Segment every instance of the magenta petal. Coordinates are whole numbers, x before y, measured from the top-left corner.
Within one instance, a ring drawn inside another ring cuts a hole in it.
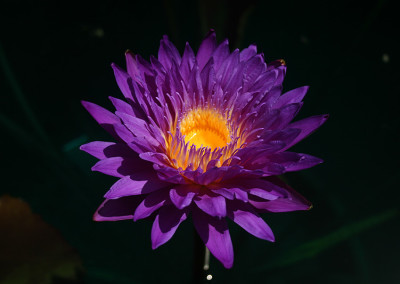
[[[132,219],[136,208],[144,198],[141,196],[130,196],[128,197],[124,197],[117,199],[109,200],[111,199],[106,199],[99,207],[96,211],[93,217],[93,220],[98,221],[116,221],[121,220]]]
[[[197,53],[196,57],[197,63],[198,61],[199,70],[201,71],[208,61],[213,53],[217,46],[216,40],[216,36],[215,32],[212,30],[206,35],[205,39],[202,42]]]
[[[272,230],[270,228],[264,221],[248,204],[238,201],[232,201],[228,203],[228,217],[232,219],[235,223],[242,227],[245,230],[251,234],[259,238],[274,242],[275,240]]]
[[[193,212],[193,222],[196,229],[200,237],[203,241],[212,254],[223,264],[225,268],[231,268],[233,265],[234,256],[233,249],[228,227],[225,219],[219,219],[208,215],[200,210],[196,209]]]
[[[299,121],[294,122],[289,125],[290,128],[297,128],[301,130],[301,132],[290,144],[285,147],[286,150],[300,141],[305,138],[321,126],[328,119],[329,115],[318,115],[316,116],[309,117]]]
[[[175,61],[179,66],[181,62],[181,58],[179,53],[175,46],[170,42],[167,36],[164,36],[162,40],[160,42],[160,47],[158,53],[158,59],[162,64],[166,70],[170,70],[173,63],[171,62]]]
[[[99,159],[103,159],[112,157],[117,156],[134,156],[135,154],[130,148],[123,144],[119,144],[112,142],[94,141],[83,145],[81,145],[80,149]]]
[[[264,201],[260,199],[254,198],[250,199],[249,202],[251,204],[256,208],[262,211],[271,212],[285,212],[301,210],[307,210],[311,208],[311,203],[285,183],[276,177],[268,177],[269,181],[275,184],[280,187],[285,188],[287,195],[271,201]]]
[[[125,196],[136,195],[147,194],[160,189],[168,186],[169,184],[161,181],[158,179],[156,174],[152,171],[143,171],[141,172],[137,172],[128,176],[126,176],[117,181],[104,196],[105,198],[112,199],[119,198]]]
[[[213,63],[214,70],[218,70],[220,67],[223,61],[230,55],[229,44],[228,40],[224,40],[224,41],[220,43],[216,49],[214,51],[212,55],[213,60],[214,64]]]
[[[197,196],[194,200],[194,201],[199,208],[209,215],[216,217],[225,217],[226,215],[226,202],[224,197],[219,195],[211,196],[207,194],[203,194],[205,195]]]
[[[110,66],[112,66],[117,83],[119,87],[125,98],[132,100],[133,100],[131,89],[128,83],[128,81],[130,78],[130,76],[121,68],[115,64],[114,63]]]
[[[246,61],[257,54],[257,49],[256,45],[251,45],[247,48],[243,49],[240,53],[240,61]]]
[[[181,210],[176,209],[173,205],[168,205],[161,208],[158,213],[154,220],[151,233],[152,249],[156,249],[157,248],[171,239],[174,234],[181,223],[186,220],[187,216],[186,212]]]
[[[110,157],[112,158],[107,158],[99,161],[92,167],[92,171],[97,171],[109,175],[117,177],[121,177],[133,174],[139,169],[148,168],[148,163],[140,159],[131,158],[115,157]]]
[[[134,79],[137,77],[135,76],[140,76],[140,74],[135,57],[133,53],[129,51],[128,50],[125,54],[126,58],[126,66],[128,75]]]
[[[91,115],[106,131],[110,133],[113,137],[118,139],[119,137],[115,131],[114,129],[114,125],[116,124],[120,124],[120,119],[115,115],[109,111],[93,103],[85,101],[81,101],[82,104]]]
[[[269,157],[270,161],[280,164],[285,167],[285,171],[288,172],[293,171],[297,171],[309,168],[319,164],[323,162],[324,161],[316,157],[309,155],[300,153],[288,152],[282,152],[276,154]]]
[[[286,93],[279,97],[277,101],[275,103],[274,108],[280,108],[284,106],[289,104],[301,102],[304,97],[306,94],[309,88],[309,86],[302,86],[304,87],[297,88],[290,91]]]
[[[121,177],[126,176],[120,172],[120,169],[124,160],[124,158],[120,157],[110,157],[112,158],[107,158],[99,161],[92,167],[92,171],[96,171],[109,175],[117,177]]]
[[[131,105],[124,101],[117,98],[115,98],[111,96],[107,97],[109,98],[116,110],[116,111],[128,114],[134,116],[136,116]]]
[[[243,201],[247,201],[247,196],[243,196],[240,191],[244,191],[248,193],[259,197],[268,200],[274,200],[278,198],[287,196],[287,189],[270,181],[265,179],[249,179],[245,180],[239,179],[234,179],[234,180],[227,182],[221,184],[220,186],[228,189],[234,191],[237,198]]]
[[[169,195],[172,202],[178,209],[182,209],[190,205],[193,199],[193,198],[196,194],[195,192],[191,191],[189,186],[185,185],[179,185],[174,188],[173,188],[169,191]]]
[[[136,209],[135,213],[134,214],[134,221],[135,221],[149,217],[150,215],[158,209],[163,206],[167,198],[167,194],[165,194],[166,190],[163,190],[163,192],[157,191],[149,194],[139,205]]]

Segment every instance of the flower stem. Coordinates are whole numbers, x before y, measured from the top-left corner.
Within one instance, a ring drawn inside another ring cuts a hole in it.
[[[192,283],[197,284],[203,284],[207,282],[207,276],[209,275],[209,271],[210,266],[209,261],[210,263],[210,251],[207,249],[199,236],[195,230],[194,232],[194,258],[193,275],[193,279]]]

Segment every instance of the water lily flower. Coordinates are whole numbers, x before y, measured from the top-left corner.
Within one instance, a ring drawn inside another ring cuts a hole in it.
[[[83,101],[83,105],[98,123],[113,136],[116,142],[95,141],[81,146],[82,150],[99,159],[91,170],[119,178],[104,196],[105,200],[94,214],[94,221],[138,220],[149,217],[154,220],[151,232],[152,249],[156,248],[170,240],[181,223],[191,214],[195,229],[210,252],[227,268],[233,267],[234,254],[226,218],[230,219],[252,235],[273,242],[274,238],[273,232],[259,214],[263,212],[282,212],[310,209],[310,203],[277,177],[283,173],[302,170],[322,163],[321,159],[305,154],[286,151],[292,146],[302,140],[326,121],[328,115],[319,115],[292,122],[302,106],[308,87],[301,87],[282,94],[282,84],[287,67],[282,59],[266,64],[263,55],[258,53],[255,45],[231,52],[227,39],[217,45],[215,31],[210,31],[195,54],[190,46],[186,45],[182,56],[165,35],[161,41],[157,57],[151,57],[149,62],[130,52],[126,53],[126,71],[112,63],[118,85],[125,99],[109,98],[116,109],[113,113],[95,104]]]

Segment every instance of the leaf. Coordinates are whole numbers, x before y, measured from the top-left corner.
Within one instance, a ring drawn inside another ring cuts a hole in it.
[[[384,222],[398,215],[398,209],[391,209],[379,214],[354,223],[345,226],[325,236],[303,244],[294,249],[293,250],[283,254],[279,257],[270,262],[265,265],[255,268],[255,270],[261,271],[261,270],[278,268],[288,266],[296,263],[300,261],[314,257],[337,244],[350,238],[357,234],[358,234]]]
[[[52,283],[52,278],[55,277],[71,280],[75,279],[78,271],[82,269],[81,261],[79,257],[72,247],[67,244],[58,231],[46,223],[38,215],[33,214],[28,204],[20,199],[11,197],[6,195],[0,198],[0,226],[1,230],[0,239],[0,283],[5,284],[17,283],[20,284]]]

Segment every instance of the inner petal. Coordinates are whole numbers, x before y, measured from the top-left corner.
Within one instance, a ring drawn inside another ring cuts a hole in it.
[[[231,141],[229,128],[226,120],[223,115],[214,109],[205,108],[198,108],[192,110],[185,115],[180,124],[180,131],[185,137],[185,142],[195,145],[196,148],[205,147],[209,147],[212,149],[219,147],[221,148],[227,145]]]

